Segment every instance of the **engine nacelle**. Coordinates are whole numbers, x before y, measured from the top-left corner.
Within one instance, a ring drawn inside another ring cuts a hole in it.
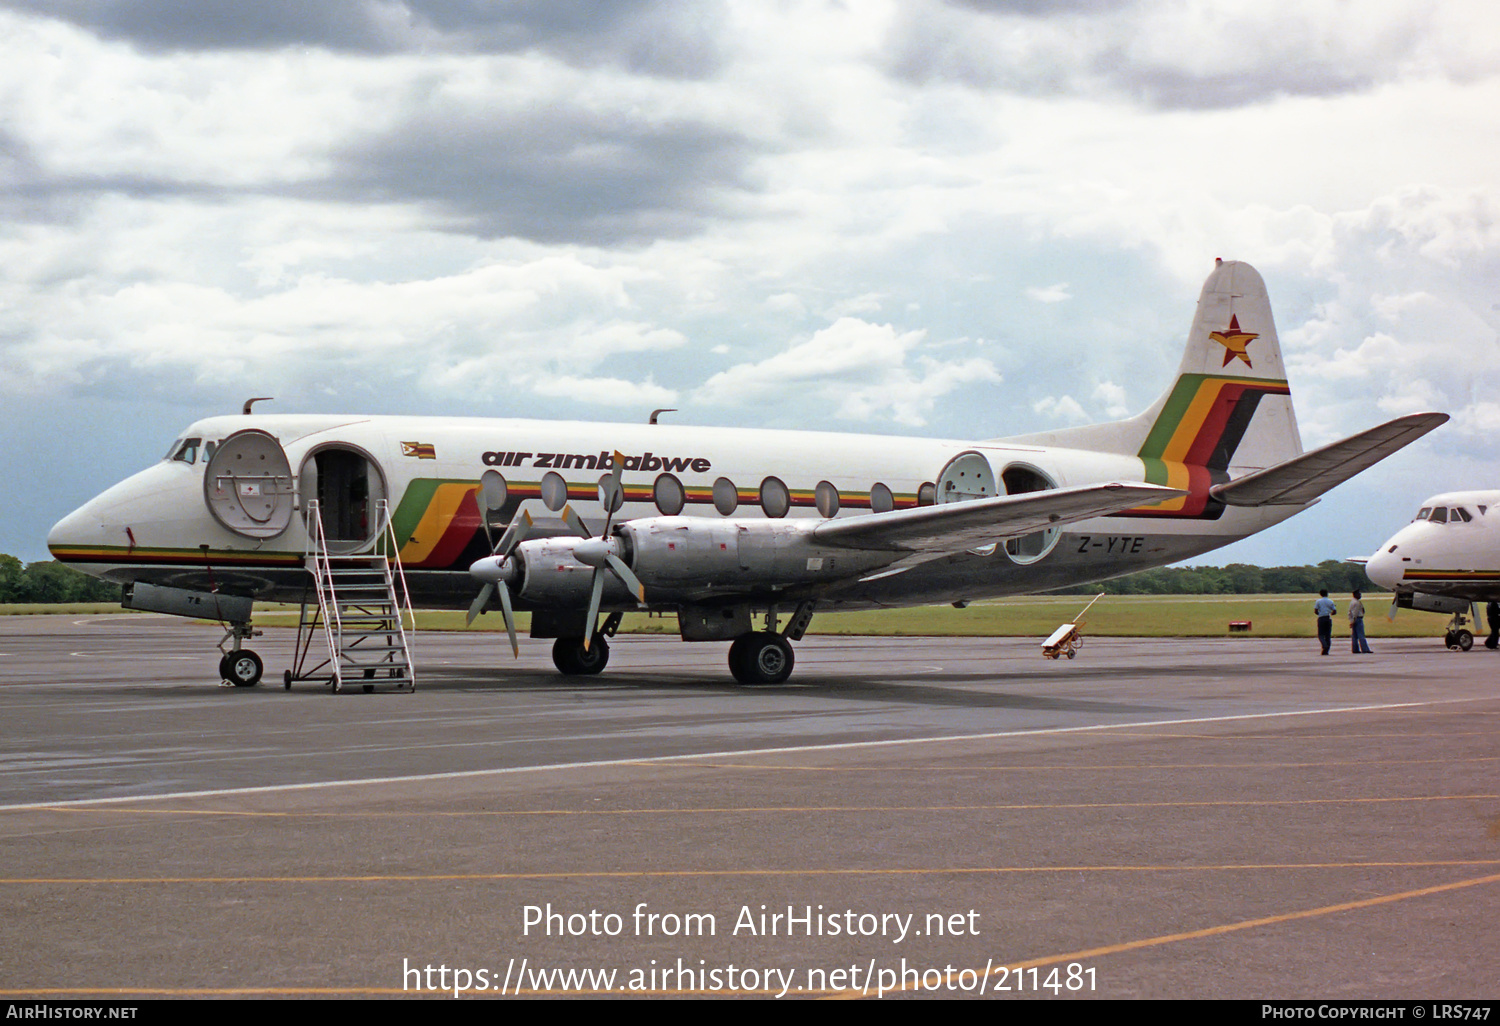
[[[524,541],[517,546],[514,556],[519,558],[522,567],[517,595],[529,604],[541,607],[585,608],[589,604],[594,568],[579,561],[573,556],[573,549],[586,539],[576,537],[555,537]],[[603,605],[633,605],[635,599],[615,575],[606,570],[604,576]]]
[[[811,533],[817,522],[809,520],[723,520],[680,516],[651,518],[621,524],[617,532],[626,541],[627,563],[646,586],[703,588],[794,585],[836,579],[885,566],[899,557],[899,553],[834,547],[814,542]]]

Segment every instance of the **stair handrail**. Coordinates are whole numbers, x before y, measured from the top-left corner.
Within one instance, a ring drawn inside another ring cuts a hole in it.
[[[329,601],[332,588],[332,571],[327,549],[327,541],[318,500],[307,501],[308,531],[306,558],[312,562],[312,570],[325,636],[329,649],[329,658],[332,669],[334,690],[338,690],[341,684],[342,619],[336,601]]]
[[[416,632],[416,619],[400,555],[400,546],[394,530],[393,520],[387,499],[381,499],[376,502],[379,533],[376,551],[385,550],[387,585],[393,598],[397,598],[394,584],[399,580],[400,592],[396,611],[396,623],[407,662],[408,681],[411,688],[415,689],[414,648],[413,642]],[[408,638],[406,622],[409,618],[411,638]]]

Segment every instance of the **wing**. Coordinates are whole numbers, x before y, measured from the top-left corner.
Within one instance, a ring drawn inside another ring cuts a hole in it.
[[[1442,413],[1422,413],[1401,417],[1342,440],[1232,481],[1212,486],[1209,494],[1228,505],[1249,506],[1305,504],[1421,437],[1447,421],[1450,415]]]
[[[849,548],[900,550],[933,554],[953,553],[1050,528],[1175,498],[1184,494],[1181,490],[1146,484],[1111,483],[965,501],[826,521],[812,530],[812,537],[819,542]]]

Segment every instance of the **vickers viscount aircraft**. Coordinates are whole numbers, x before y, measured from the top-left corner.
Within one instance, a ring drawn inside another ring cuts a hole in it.
[[[514,648],[513,609],[531,611],[531,637],[554,639],[554,662],[565,673],[598,673],[608,658],[607,638],[629,609],[673,614],[686,641],[730,641],[729,668],[742,683],[780,683],[792,672],[793,651],[814,612],[969,601],[1091,582],[1193,557],[1270,527],[1309,506],[1324,492],[1440,425],[1445,413],[1412,414],[1304,454],[1264,282],[1249,264],[1219,261],[1203,287],[1177,378],[1148,411],[1121,422],[979,441],[673,426],[482,419],[254,414],[214,417],[189,425],[160,462],[105,492],[59,522],[47,540],[55,558],[125,586],[130,606],[224,620],[234,637],[220,670],[234,683],[250,685],[260,678],[260,660],[244,648],[252,598],[304,602],[328,555],[397,554],[416,606],[502,610]]]
[[[1450,648],[1470,649],[1474,638],[1461,619],[1472,603],[1500,601],[1500,491],[1469,491],[1438,494],[1424,501],[1413,521],[1385,542],[1364,564],[1371,581],[1394,592],[1396,607],[1455,614],[1444,637]]]

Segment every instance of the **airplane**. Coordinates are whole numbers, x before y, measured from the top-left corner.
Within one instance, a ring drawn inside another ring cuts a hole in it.
[[[780,684],[793,672],[794,649],[815,612],[951,603],[1061,588],[1185,560],[1268,528],[1317,502],[1320,495],[1447,421],[1442,412],[1407,415],[1304,453],[1264,281],[1249,264],[1217,260],[1203,287],[1177,376],[1147,411],[1122,421],[978,441],[663,425],[467,418],[261,414],[214,416],[189,425],[158,462],[98,496],[54,525],[47,542],[55,559],[125,586],[126,606],[223,620],[233,636],[219,670],[228,682],[249,687],[261,680],[262,660],[249,649],[251,600],[305,601],[318,551],[365,555],[394,546],[416,607],[502,611],[513,652],[518,652],[513,613],[531,611],[530,637],[554,640],[553,661],[563,674],[597,674],[608,662],[607,640],[628,610],[674,615],[684,641],[728,641],[730,673],[742,684]]]
[[[1366,573],[1373,582],[1396,593],[1392,608],[1406,608],[1455,614],[1444,635],[1449,648],[1469,650],[1474,640],[1462,619],[1474,603],[1500,601],[1500,491],[1487,490],[1444,493],[1425,499],[1413,521],[1390,538],[1364,562]]]

